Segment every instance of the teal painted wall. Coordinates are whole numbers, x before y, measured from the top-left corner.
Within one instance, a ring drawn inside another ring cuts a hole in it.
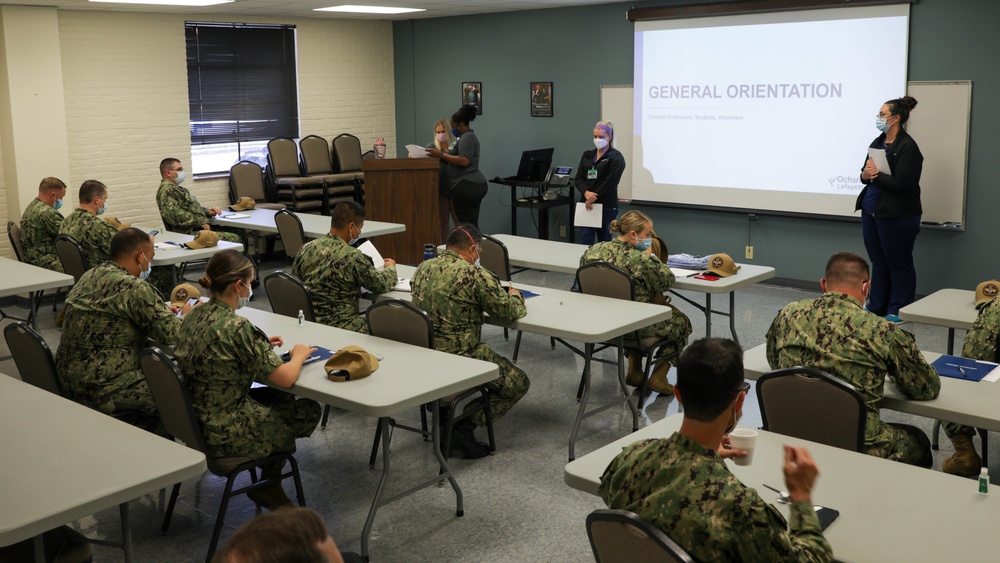
[[[600,85],[633,83],[633,25],[624,18],[627,7],[636,6],[690,4],[699,2],[664,1],[653,3],[618,4],[394,22],[397,139],[401,143],[429,143],[435,118],[450,116],[460,105],[460,82],[483,82],[483,114],[472,124],[482,143],[481,169],[488,178],[514,174],[521,150],[554,146],[556,163],[575,166],[589,145],[593,125],[600,116]],[[1000,190],[988,164],[1000,154],[1000,141],[983,125],[1000,123],[1000,84],[1000,72],[995,62],[1000,43],[994,27],[1000,19],[1000,3],[993,0],[922,0],[911,7],[909,80],[973,80],[973,95],[967,199],[967,232],[922,231],[915,252],[920,294],[944,287],[973,288],[979,281],[1000,276],[1000,246],[997,241]],[[801,218],[764,216],[751,226],[756,263],[774,266],[781,278],[817,280],[830,253],[846,249],[865,255],[859,224]],[[742,261],[748,232],[747,216],[731,213],[642,206],[673,252],[708,253],[725,251]],[[508,189],[492,185],[484,201],[480,223],[485,232],[510,232],[510,217]],[[554,118],[532,118],[529,113],[528,90],[530,81],[554,81]],[[877,72],[878,39],[872,41],[872,61],[858,61],[858,72]],[[519,210],[519,234],[535,235],[532,219],[527,210]],[[809,115],[789,117],[802,120],[802,141],[823,132],[809,129]]]

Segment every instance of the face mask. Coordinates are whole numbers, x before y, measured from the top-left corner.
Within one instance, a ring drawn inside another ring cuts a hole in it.
[[[436,134],[436,140],[441,143],[443,143],[447,141],[447,134],[445,133],[438,133],[440,134]]]
[[[890,127],[887,123],[887,118],[877,118],[876,121],[876,127],[879,131],[883,132],[887,132]]]
[[[185,171],[182,170],[177,172],[176,173],[175,183],[179,185],[184,182],[185,178],[186,180],[186,175]]]
[[[358,232],[358,236],[350,239],[348,243],[349,246],[353,246],[360,238],[360,229]]]
[[[101,215],[105,212],[106,208],[106,202],[105,204],[98,208],[96,213],[97,215]]]
[[[648,237],[646,238],[637,240],[635,247],[636,250],[643,251],[647,250],[651,246],[652,242],[652,237]]]
[[[608,140],[603,138],[598,137],[593,139],[595,147],[599,150],[603,149],[608,146],[609,142]]]
[[[62,208],[63,204],[62,200],[56,200],[53,205],[54,210],[60,210],[58,209]]]
[[[146,280],[149,276],[151,272],[152,267],[151,262],[145,257],[144,253],[141,253],[141,256],[147,261],[147,265],[146,269],[139,273],[139,279]]]
[[[247,285],[248,295],[245,297],[238,297],[237,309],[245,307],[249,302],[253,295],[251,286]]]
[[[454,128],[452,128],[451,131],[454,137],[459,137],[461,133],[460,132],[458,129]]]
[[[736,427],[738,423],[739,417],[737,417],[735,410],[735,406],[734,404],[733,417],[733,421],[731,425],[725,430],[724,435],[727,435],[733,431]]]

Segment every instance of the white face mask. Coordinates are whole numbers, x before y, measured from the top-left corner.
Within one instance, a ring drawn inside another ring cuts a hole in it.
[[[176,171],[176,174],[175,183],[179,185],[183,183],[186,178],[186,174],[185,171],[181,170],[180,171]]]
[[[238,297],[237,309],[245,307],[249,302],[253,295],[252,288],[250,285],[246,285],[248,292],[246,297]]]
[[[606,139],[597,137],[593,139],[595,147],[599,150],[606,148],[610,142]]]
[[[360,238],[360,231],[358,228],[358,236],[356,237],[351,238],[348,243],[349,246],[353,246]],[[355,227],[353,228],[357,229],[357,227],[353,225],[353,222],[350,226]],[[349,229],[349,234],[350,232],[350,227]]]

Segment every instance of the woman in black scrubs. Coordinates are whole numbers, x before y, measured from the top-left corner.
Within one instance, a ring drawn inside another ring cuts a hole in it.
[[[621,153],[612,146],[614,135],[613,123],[606,121],[600,121],[594,126],[593,135],[594,149],[586,151],[582,155],[575,179],[576,186],[581,194],[581,201],[590,209],[594,203],[603,205],[601,228],[581,227],[580,243],[590,246],[597,242],[611,241],[610,224],[618,216],[618,185],[625,168],[625,160]]]

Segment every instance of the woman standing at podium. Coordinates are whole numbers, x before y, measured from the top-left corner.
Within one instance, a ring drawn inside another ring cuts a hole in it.
[[[921,207],[919,182],[921,174],[923,157],[914,139],[902,128],[917,102],[913,97],[906,96],[888,101],[880,107],[875,126],[882,133],[871,143],[870,148],[884,151],[890,172],[880,172],[870,155],[866,160],[861,175],[861,181],[866,185],[857,198],[856,209],[862,210],[862,234],[872,267],[868,310],[893,322],[899,323],[899,309],[913,302],[915,297],[916,275],[912,254],[916,237],[920,228]]]
[[[576,187],[581,192],[581,202],[585,203],[589,211],[595,203],[603,206],[601,228],[581,227],[580,243],[590,246],[598,241],[604,242],[611,241],[610,224],[618,215],[618,185],[626,166],[624,156],[612,146],[614,135],[613,124],[609,121],[598,121],[593,130],[593,141],[595,149],[584,151],[575,178]]]
[[[444,244],[451,231],[449,224],[449,218],[457,226],[461,223],[456,214],[453,202],[449,195],[450,185],[448,174],[447,165],[442,159],[439,174],[439,219],[441,236],[440,243]],[[448,121],[441,117],[434,123],[434,140],[426,148],[444,152],[452,148],[456,141],[455,136],[451,133]]]
[[[474,131],[470,128],[470,124],[476,117],[476,105],[465,105],[452,115],[450,122],[451,131],[459,140],[446,150],[435,148],[426,150],[429,155],[440,159],[447,167],[449,187],[448,194],[453,203],[455,212],[460,223],[470,223],[478,227],[478,221],[481,202],[487,192],[487,180],[478,167],[480,155],[480,144]]]

